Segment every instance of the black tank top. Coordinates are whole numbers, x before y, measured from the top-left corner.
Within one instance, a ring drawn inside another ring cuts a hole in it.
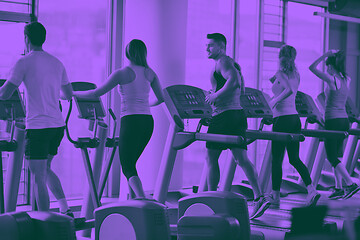
[[[226,83],[226,79],[220,74],[215,71],[214,70],[214,75],[213,73],[214,78],[216,81],[216,92],[222,88],[225,84]],[[234,66],[237,70],[240,76],[241,78],[242,76],[240,67],[238,63],[234,62]]]
[[[216,101],[215,105],[211,105],[213,110],[213,116],[214,116],[228,110],[238,110],[242,109],[240,102],[240,96],[241,92],[239,87],[237,87],[233,90],[232,94],[229,94]],[[226,80],[221,74],[214,71],[213,76],[216,82],[216,92],[220,90],[225,84]],[[238,70],[240,78],[242,77],[240,70],[240,66],[238,64],[234,62],[234,67]]]

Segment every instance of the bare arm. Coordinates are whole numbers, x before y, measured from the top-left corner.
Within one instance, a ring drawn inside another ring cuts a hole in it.
[[[10,98],[17,88],[18,87],[14,84],[8,81],[6,81],[2,87],[0,89],[0,100],[6,100]]]
[[[62,93],[61,91],[60,99],[61,98],[63,100],[71,100],[71,99],[73,96],[74,95],[71,83],[64,85],[61,86]]]
[[[276,76],[276,79],[280,79],[277,81],[280,81],[281,85],[285,88],[284,89],[279,95],[275,97],[271,100],[271,104],[270,104],[272,107],[273,108],[280,102],[290,96],[294,92],[289,83],[287,79],[283,79],[288,77],[283,73],[278,73],[274,76]],[[285,76],[278,76],[276,75],[280,75],[281,74]]]
[[[125,69],[121,69],[112,73],[108,78],[104,84],[97,88],[93,90],[85,91],[79,91],[74,93],[74,95],[80,98],[97,98],[105,94],[110,91],[115,87],[120,84],[121,84],[126,81],[128,81],[129,76]]]
[[[329,84],[331,84],[333,81],[328,74],[324,72],[319,69],[318,70],[318,65],[328,57],[334,54],[333,50],[331,50],[327,52],[314,61],[309,67],[310,71],[312,72],[318,77]]]
[[[240,79],[238,79],[238,73],[232,62],[226,59],[227,60],[220,61],[220,71],[222,75],[226,80],[226,82],[222,88],[214,94],[217,96],[215,97],[218,98],[225,95],[234,90],[234,88],[239,86],[239,83]]]
[[[228,60],[222,60],[224,61],[220,61],[220,71],[222,75],[226,80],[226,82],[222,88],[216,92],[211,94],[207,95],[205,99],[209,104],[214,104],[216,100],[217,99],[227,95],[229,93],[235,89],[233,88],[239,87],[239,86],[241,79],[238,79],[239,77],[238,73],[232,62]]]
[[[164,97],[162,88],[159,80],[156,74],[154,72],[154,77],[151,83],[151,87],[156,97],[156,100],[150,103],[150,107],[156,106],[164,102]]]

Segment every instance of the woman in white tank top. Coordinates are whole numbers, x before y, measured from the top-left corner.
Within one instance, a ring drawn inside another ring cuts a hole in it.
[[[133,39],[126,47],[126,57],[131,61],[129,65],[112,73],[104,84],[98,88],[87,92],[76,93],[75,96],[83,98],[90,98],[99,97],[110,91],[118,85],[121,98],[121,121],[119,149],[120,159],[122,170],[128,181],[130,192],[130,196],[134,194],[136,198],[144,198],[145,196],[142,184],[136,170],[136,163],[149,141],[152,135],[154,125],[153,118],[150,111],[150,106],[156,106],[163,102],[164,99],[161,85],[155,72],[147,65],[147,52],[146,45],[141,40]],[[154,102],[149,103],[149,97],[150,87],[157,98]]]
[[[296,133],[301,133],[301,123],[296,109],[295,100],[300,81],[300,76],[295,65],[296,51],[294,47],[285,44],[280,50],[279,57],[279,69],[275,76],[270,80],[273,84],[272,89],[274,96],[270,102],[273,112],[274,121],[273,124],[273,132]],[[267,200],[275,207],[279,207],[280,201],[280,190],[282,178],[282,165],[285,151],[285,147],[288,154],[290,164],[297,170],[304,182],[308,190],[307,204],[311,206],[316,204],[320,197],[320,195],[313,186],[308,169],[299,158],[299,142],[290,142],[272,141],[272,146],[271,150],[272,154],[272,193],[267,196]]]

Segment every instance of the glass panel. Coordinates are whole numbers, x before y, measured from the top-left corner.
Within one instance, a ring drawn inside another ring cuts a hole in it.
[[[2,35],[0,39],[0,79],[5,79],[7,78],[11,68],[24,52],[24,37],[23,35],[24,23],[0,22],[0,32],[7,33]],[[24,182],[24,169],[21,174],[21,178],[18,197],[18,204],[25,204],[27,199],[27,190],[26,186]],[[10,139],[10,134],[6,131],[7,121],[0,121],[0,139]],[[4,183],[5,183],[7,164],[9,160],[9,152],[3,152],[2,154],[4,179]]]
[[[186,76],[185,84],[196,86],[208,90],[211,88],[210,79],[210,75],[214,68],[214,61],[207,58],[206,45],[206,34],[218,32],[224,34],[227,40],[227,54],[232,56],[233,42],[233,15],[232,0],[200,0],[196,1],[188,1],[187,43]],[[199,184],[202,169],[205,162],[206,150],[204,143],[196,142],[183,150],[184,154],[184,178],[183,186],[190,186]],[[192,121],[188,120],[187,125],[188,129],[194,131],[199,121]]]
[[[299,90],[311,96],[315,100],[318,94],[320,94],[322,90],[322,81],[309,71],[310,64],[323,53],[324,29],[324,24],[323,19],[313,16],[313,12],[323,12],[323,8],[297,3],[289,2],[288,5],[287,34],[287,44],[294,46],[297,50],[296,65],[301,77],[301,80]],[[305,142],[301,143],[300,150],[300,156],[303,161],[309,148],[310,140],[308,137]],[[294,171],[290,164],[284,165],[284,169],[286,169]],[[302,127],[305,123],[305,119],[302,119]]]
[[[302,4],[290,2],[288,4],[288,14],[287,37],[287,43],[295,47],[297,51],[297,56],[296,61],[297,67],[301,75],[301,82],[299,90],[311,95],[314,99],[321,91],[322,83],[320,79],[310,72],[309,67],[311,63],[323,53],[323,40],[324,28],[323,19],[318,17],[313,16],[313,12],[323,12],[323,8]]]
[[[12,0],[10,1],[0,1],[0,11],[16,12],[21,13],[30,13],[31,11],[31,4],[29,0]]]
[[[5,79],[8,75],[11,68],[24,52],[25,45],[24,42],[24,23],[0,22],[0,31],[3,33],[7,33],[1,36],[0,41],[0,79]]]
[[[56,0],[51,1],[41,1],[39,7],[39,21],[43,23],[47,30],[47,39],[44,45],[44,49],[55,56],[62,61],[66,69],[71,82],[80,81],[92,82],[98,85],[106,79],[106,41],[107,1],[97,1],[89,3],[87,0]],[[52,167],[61,180],[67,198],[71,198],[82,197],[84,190],[87,186],[87,180],[84,169],[82,157],[80,149],[75,149],[73,145],[64,137],[60,147],[59,152],[53,161]],[[81,120],[77,119],[78,113],[74,103],[73,111],[69,123],[72,138],[92,136],[88,129],[88,124],[86,120]],[[67,112],[68,104],[63,102],[63,113],[64,119]],[[105,106],[106,104],[106,95],[102,99]]]

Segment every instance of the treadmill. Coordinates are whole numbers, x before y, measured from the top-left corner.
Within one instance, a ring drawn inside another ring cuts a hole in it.
[[[10,139],[1,139],[0,142],[0,214],[7,212],[12,212],[16,211],[17,202],[22,166],[23,168],[23,158],[25,150],[25,126],[24,122],[25,116],[25,108],[18,89],[16,89],[12,96],[9,99],[0,101],[0,120],[7,121],[7,132],[10,133]],[[2,151],[11,152],[10,156],[8,160],[7,169],[5,179],[5,186],[3,180]],[[0,79],[0,87],[4,84],[6,80]]]
[[[342,162],[348,171],[350,175],[354,170],[353,166],[355,166],[354,161],[356,162],[359,157],[359,152],[355,150],[359,142],[360,132],[360,122],[358,118],[359,117],[359,113],[350,97],[348,98],[346,104],[346,110],[351,126],[348,132],[349,136],[347,140],[344,152],[342,159]],[[316,178],[317,183],[320,189],[326,189],[334,186],[335,182],[333,172],[325,171],[322,166],[318,166],[322,169],[321,176]],[[321,111],[324,112],[325,108],[325,97],[324,92],[318,95],[316,100]],[[323,150],[323,156],[321,156],[321,160],[325,160],[326,156],[325,150]],[[359,180],[354,178],[353,180],[356,182],[359,182]]]
[[[245,94],[241,95],[241,105],[245,112],[247,118],[252,118],[261,119],[260,125],[258,130],[246,130],[247,143],[248,145],[252,143],[257,140],[268,140],[268,145],[267,149],[269,150],[269,146],[271,140],[284,141],[295,141],[302,142],[305,138],[300,134],[283,133],[275,132],[263,131],[264,125],[271,125],[273,119],[272,115],[272,111],[267,102],[266,97],[263,92],[259,90],[251,88],[245,88]],[[254,196],[253,192],[247,180],[242,183],[236,185],[232,185],[233,180],[236,168],[235,160],[232,157],[231,161],[227,161],[224,172],[225,172],[225,178],[222,178],[220,184],[220,190],[225,191],[234,191],[243,195],[249,200],[252,200]],[[267,172],[259,175],[263,178],[271,172]],[[271,161],[263,161],[263,164],[267,164]],[[269,167],[268,165],[261,166],[265,169]],[[262,182],[259,178],[259,186],[261,182]],[[270,154],[268,152],[264,154]]]
[[[178,150],[185,148],[195,141],[209,141],[225,143],[240,144],[246,141],[252,141],[256,139],[264,139],[269,140],[277,137],[283,140],[294,140],[299,141],[303,140],[303,136],[298,134],[287,134],[258,131],[249,131],[246,140],[240,136],[202,133],[200,131],[200,125],[195,132],[184,131],[184,119],[205,119],[211,117],[212,111],[210,105],[205,102],[205,91],[196,87],[185,85],[174,85],[164,89],[164,98],[167,109],[168,116],[170,120],[170,127],[156,183],[153,198],[157,201],[169,205],[166,201],[168,198],[168,192],[171,176],[174,169],[174,164]],[[172,235],[176,234],[176,226],[179,215],[185,212],[183,209],[178,212],[176,204],[168,208],[168,212],[170,223],[170,227]],[[204,203],[213,195],[224,195],[219,197],[220,201],[230,193],[222,192],[207,192],[198,194],[200,198],[204,199],[202,203]],[[238,219],[239,222],[249,222],[246,203],[246,199],[243,199],[243,207],[247,214],[243,214],[242,219]],[[257,114],[265,114],[260,112]],[[207,207],[211,207],[208,203]],[[205,122],[200,120],[200,123]],[[216,212],[214,208],[211,209]],[[247,91],[251,91],[249,88]]]
[[[296,108],[298,112],[300,118],[305,116],[306,120],[305,125],[301,132],[305,137],[311,137],[311,141],[309,147],[304,163],[308,169],[310,174],[313,181],[316,176],[317,167],[319,163],[318,161],[318,157],[323,145],[323,140],[326,138],[346,138],[348,135],[348,133],[341,131],[334,131],[324,130],[324,123],[320,112],[311,96],[299,91],[297,92],[296,99]],[[295,176],[288,175],[290,176],[284,178],[282,184],[282,191],[285,195],[289,194],[302,193],[307,193],[306,188],[300,177],[297,173]],[[313,124],[315,125],[314,129],[308,129],[308,124]],[[267,189],[270,190],[270,187]]]
[[[288,196],[284,199],[283,197],[280,205],[280,209],[268,209],[262,217],[250,221],[252,224],[260,228],[272,229],[284,232],[289,231],[291,226],[291,209],[297,207],[302,207],[304,204],[304,194],[292,195],[296,193],[307,193],[306,189],[299,177],[295,176],[289,176],[288,178],[283,177],[281,192],[282,192],[281,197]],[[296,107],[300,117],[306,117],[305,128],[300,132],[307,137],[312,137],[309,150],[305,162],[310,172],[314,162],[320,140],[326,137],[343,138],[347,136],[347,133],[343,132],[322,130],[322,125],[321,116],[314,102],[310,96],[302,92],[298,92],[296,98]],[[269,142],[267,147],[259,174],[260,186],[265,193],[269,193],[271,189],[271,143]],[[315,124],[315,129],[308,129],[308,124]],[[333,219],[325,219],[330,221],[333,227]]]

